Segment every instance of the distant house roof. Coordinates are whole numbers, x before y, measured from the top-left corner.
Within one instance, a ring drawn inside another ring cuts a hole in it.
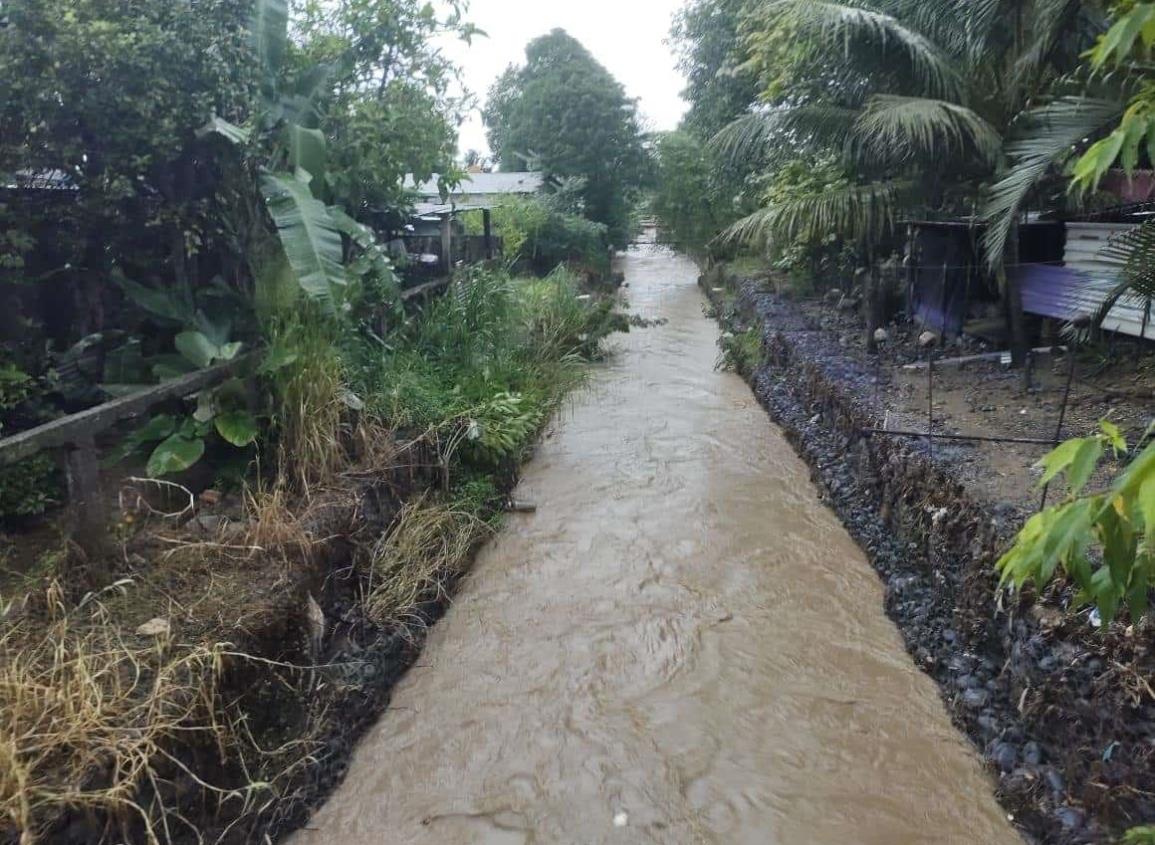
[[[450,193],[449,198],[452,202],[462,200],[479,205],[483,205],[482,197],[521,196],[536,194],[546,182],[542,172],[495,172],[468,174],[459,186]],[[428,203],[441,204],[442,200],[437,177],[427,182],[417,183],[410,178],[406,178],[405,187],[417,194],[419,200]]]
[[[78,191],[77,185],[65,171],[59,169],[43,170],[36,171],[28,169],[20,169],[13,174],[13,181],[1,187],[11,190],[52,191]]]

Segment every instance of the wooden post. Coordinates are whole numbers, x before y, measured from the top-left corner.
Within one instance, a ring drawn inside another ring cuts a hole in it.
[[[492,210],[487,208],[482,210],[486,259],[491,261],[495,258],[493,246],[492,225]]]
[[[916,276],[916,226],[912,223],[908,225],[907,238],[906,296],[907,319],[914,319],[914,295]]]
[[[442,269],[445,275],[450,275],[453,269],[452,250],[452,225],[453,219],[452,214],[446,214],[441,221],[441,257]]]
[[[882,324],[881,316],[880,289],[880,269],[876,261],[872,260],[865,281],[866,289],[865,293],[866,309],[866,343],[868,352],[877,352],[878,344],[875,334]]]
[[[1010,336],[1013,365],[1017,367],[1026,367],[1029,348],[1026,333],[1026,328],[1021,287],[1017,276],[1019,261],[1019,227],[1017,221],[1011,228],[1004,258],[1004,265],[1001,269],[1008,330]],[[1029,373],[1026,377],[1029,383]]]
[[[89,434],[81,436],[67,448],[65,460],[69,500],[71,531],[72,538],[88,558],[90,587],[102,587],[107,578],[100,558],[107,544],[108,514],[102,494],[96,446],[93,436]]]

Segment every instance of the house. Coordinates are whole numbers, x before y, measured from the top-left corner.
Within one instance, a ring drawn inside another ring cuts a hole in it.
[[[454,188],[443,198],[439,182],[441,177],[435,176],[427,182],[417,183],[410,176],[404,186],[416,196],[418,209],[430,206],[473,206],[491,208],[501,205],[512,197],[528,197],[539,193],[545,184],[545,175],[540,172],[493,172],[467,174],[460,185]]]
[[[1023,314],[1061,323],[1084,323],[1097,317],[1103,305],[1120,284],[1127,253],[1119,238],[1155,215],[1155,205],[1148,200],[1088,214],[1047,221],[1035,219],[1019,224],[1019,262],[1007,267],[1007,273],[1020,287]],[[998,283],[983,265],[981,242],[985,224],[975,220],[914,221],[908,222],[907,298],[910,312],[918,323],[948,335],[963,333],[987,337],[998,342],[1003,341],[1006,313]],[[1148,302],[1138,297],[1123,297],[1114,305],[1101,324],[1103,331],[1155,341],[1155,328]]]
[[[1079,322],[1094,318],[1121,281],[1127,252],[1118,245],[1119,238],[1154,213],[1147,205],[1124,207],[1090,217],[1064,221],[1065,243],[1061,264],[1057,266],[1024,266],[1018,271],[1025,313],[1066,322]],[[1136,297],[1121,297],[1100,324],[1103,331],[1139,338],[1155,340],[1149,303]]]
[[[501,252],[501,242],[492,235],[492,210],[515,198],[532,196],[538,193],[545,183],[544,174],[537,172],[468,173],[460,184],[443,196],[437,175],[427,182],[418,183],[410,177],[406,179],[405,187],[415,198],[413,216],[408,225],[405,239],[412,252],[423,256],[437,255],[439,271],[447,274],[458,261],[469,263],[493,258]],[[466,235],[460,219],[462,214],[480,212],[483,222],[483,234],[479,236]]]

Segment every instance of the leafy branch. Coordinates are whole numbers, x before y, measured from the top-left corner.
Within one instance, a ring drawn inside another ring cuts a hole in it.
[[[1039,485],[1048,484],[1063,476],[1069,492],[1064,501],[1033,516],[1019,533],[1012,548],[997,562],[1002,584],[1022,588],[1028,581],[1040,589],[1050,583],[1060,569],[1080,588],[1074,602],[1076,607],[1095,606],[1107,625],[1124,605],[1136,620],[1148,610],[1150,590],[1155,583],[1155,442],[1147,445],[1105,491],[1087,495],[1083,492],[1106,455],[1121,457],[1129,454],[1129,446],[1117,426],[1105,420],[1096,434],[1062,444],[1039,462],[1044,472]]]

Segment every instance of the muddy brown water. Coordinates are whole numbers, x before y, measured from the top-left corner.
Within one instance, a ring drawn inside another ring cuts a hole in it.
[[[345,783],[291,845],[722,843],[866,845],[1019,843],[974,753],[950,724],[933,682],[914,667],[883,607],[882,587],[863,554],[819,498],[807,471],[739,378],[715,371],[717,328],[706,318],[693,264],[656,247],[640,247],[624,259],[631,310],[669,323],[632,333],[549,433],[525,474],[517,497],[537,503],[537,513],[515,516],[482,554],[447,616],[431,634],[422,659],[397,689],[392,706],[358,748]]]

